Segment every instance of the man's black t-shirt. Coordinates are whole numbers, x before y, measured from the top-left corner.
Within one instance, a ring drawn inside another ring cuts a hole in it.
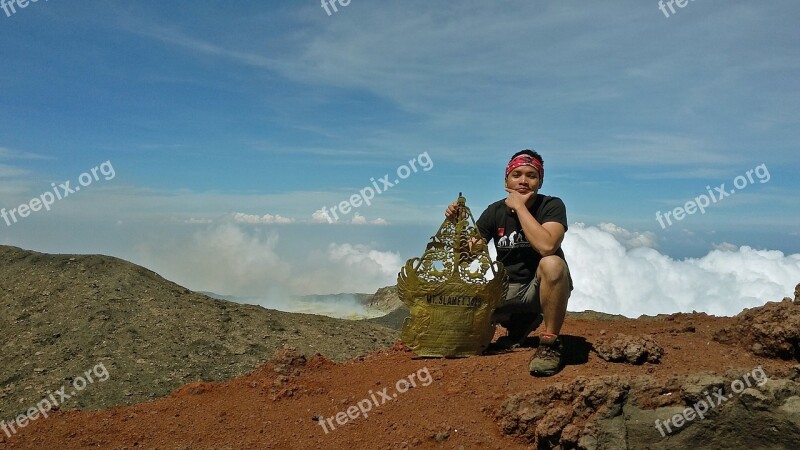
[[[542,256],[535,251],[525,237],[521,224],[516,214],[512,212],[503,199],[488,206],[476,223],[479,231],[487,243],[493,238],[497,252],[497,260],[504,263],[510,283],[530,283],[534,278]],[[529,210],[535,219],[541,224],[548,222],[556,222],[562,224],[566,232],[567,226],[566,207],[560,198],[537,194],[536,199]],[[554,253],[566,261],[561,247]]]

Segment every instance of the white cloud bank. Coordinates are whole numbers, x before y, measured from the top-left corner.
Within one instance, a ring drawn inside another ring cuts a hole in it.
[[[233,217],[236,222],[250,224],[286,224],[293,223],[294,219],[289,218],[278,215],[266,214],[262,216],[240,213],[235,213]]]
[[[373,220],[369,220],[364,216],[356,211],[349,223],[354,225],[388,225],[388,222],[384,219],[379,217]],[[314,212],[311,217],[311,223],[326,223],[330,224],[343,223],[347,223],[343,219],[341,223],[337,220],[331,220],[327,212],[326,212],[321,209]]]
[[[325,251],[312,251],[303,267],[304,275],[293,280],[293,286],[296,291],[303,290],[307,293],[320,295],[342,293],[374,293],[378,288],[395,284],[398,272],[404,262],[398,253],[379,251],[365,245],[339,244],[331,243]]]
[[[575,287],[569,302],[569,310],[579,311],[588,309],[634,317],[644,314],[702,311],[717,315],[736,315],[744,308],[761,305],[768,301],[780,300],[794,292],[794,287],[800,280],[800,254],[786,255],[779,251],[757,250],[744,246],[738,248],[729,244],[720,245],[702,258],[681,260],[674,260],[652,248],[653,241],[650,236],[629,232],[612,224],[603,224],[597,227],[577,224],[571,226],[562,245],[570,267]]]
[[[197,291],[210,291],[218,294],[269,300],[270,303],[282,304],[289,298],[307,294],[371,293],[384,286],[394,284],[403,261],[398,253],[377,250],[372,246],[343,243],[330,243],[321,250],[315,249],[313,242],[291,242],[288,247],[293,254],[281,254],[278,248],[280,236],[276,228],[266,229],[233,223],[210,226],[193,234],[190,241],[154,242],[138,248],[143,264],[175,282]]]
[[[703,258],[675,260],[653,249],[655,238],[648,233],[631,232],[612,224],[593,226],[573,224],[566,236],[563,245],[575,286],[568,306],[571,311],[594,310],[634,317],[644,314],[702,311],[717,315],[735,315],[744,308],[755,306],[790,295],[800,280],[800,254],[786,256],[780,251],[756,250],[746,246],[738,247],[723,242]],[[286,235],[287,245],[282,250],[277,226],[270,229],[234,223],[211,226],[195,233],[190,242],[152,243],[143,249],[143,263],[168,278],[192,289],[249,298],[266,307],[287,310],[308,310],[307,306],[291,307],[297,296],[311,294],[372,293],[381,287],[395,284],[397,274],[405,260],[399,252],[382,250],[378,244],[359,244],[305,240]],[[424,242],[414,246],[422,251]]]

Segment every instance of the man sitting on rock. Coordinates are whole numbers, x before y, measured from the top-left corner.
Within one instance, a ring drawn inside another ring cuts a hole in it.
[[[544,331],[540,335],[540,344],[529,365],[530,374],[537,376],[552,376],[563,368],[562,343],[558,336],[565,317],[568,299],[572,289],[572,282],[561,244],[568,226],[565,205],[560,198],[538,194],[544,177],[543,159],[536,151],[524,150],[513,155],[505,171],[505,189],[508,194],[506,198],[489,205],[477,221],[477,226],[486,243],[493,239],[497,252],[497,260],[503,263],[508,274],[509,288],[505,301],[494,311],[493,322],[501,324],[509,333],[497,340],[496,346],[507,349],[518,347],[541,322],[543,315]],[[447,207],[445,216],[452,220],[457,215],[457,201]],[[470,249],[478,240],[469,243]]]

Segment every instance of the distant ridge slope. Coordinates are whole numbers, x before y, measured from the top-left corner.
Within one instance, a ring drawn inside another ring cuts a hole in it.
[[[101,362],[111,375],[108,381],[91,385],[64,404],[62,409],[83,408],[93,409],[140,402],[168,394],[177,387],[196,380],[218,381],[232,378],[252,370],[287,343],[308,356],[318,352],[334,360],[347,360],[393,343],[398,336],[392,330],[365,322],[343,320],[313,315],[286,313],[209,298],[182,287],[145,268],[117,258],[95,255],[49,255],[7,246],[0,247],[0,420],[12,418],[45,397],[48,390],[54,391]]]

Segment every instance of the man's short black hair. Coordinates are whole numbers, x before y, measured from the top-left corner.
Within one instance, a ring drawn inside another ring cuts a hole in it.
[[[543,159],[539,153],[533,150],[528,149],[524,149],[514,154],[510,159],[510,160],[520,155],[526,155],[530,156],[534,158],[544,165],[543,163]]]

